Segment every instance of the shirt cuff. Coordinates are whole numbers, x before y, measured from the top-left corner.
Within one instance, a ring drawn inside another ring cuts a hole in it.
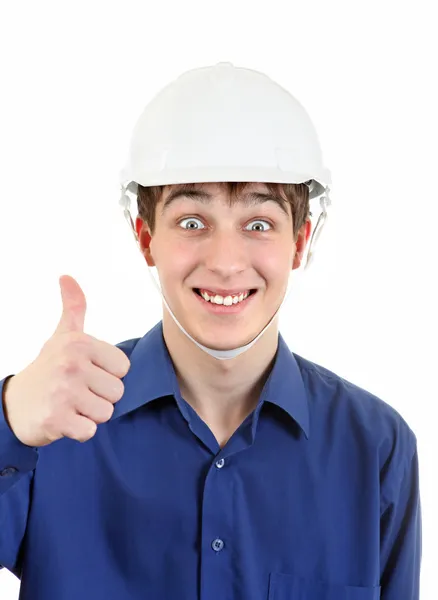
[[[0,381],[0,495],[13,485],[25,474],[35,469],[38,459],[38,449],[23,444],[16,436],[8,424],[4,413],[3,402],[3,390],[6,382],[11,376],[11,375]]]

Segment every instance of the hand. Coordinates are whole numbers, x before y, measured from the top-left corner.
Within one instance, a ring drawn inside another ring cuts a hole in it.
[[[83,332],[86,309],[86,298],[78,283],[70,276],[62,275],[60,281],[63,309],[61,319],[52,337],[45,343],[36,359],[22,371],[8,380],[4,389],[4,403],[5,415],[10,428],[21,442],[32,447],[45,446],[63,437],[85,442],[95,435],[98,424],[109,421],[114,411],[114,404],[121,399],[124,393],[124,386],[121,380],[129,371],[130,361],[122,350]]]

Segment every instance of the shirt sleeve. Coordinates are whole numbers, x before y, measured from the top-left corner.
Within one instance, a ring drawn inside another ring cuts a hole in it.
[[[381,600],[419,600],[420,576],[422,545],[422,528],[421,505],[419,486],[419,467],[417,445],[415,440],[413,453],[401,475],[398,484],[394,485],[392,497],[387,503],[381,515],[380,529],[381,533],[380,545],[381,573]]]
[[[25,533],[30,505],[31,487],[34,472],[38,459],[38,449],[23,444],[15,435],[6,420],[3,407],[3,388],[8,378],[0,381],[0,568],[5,567],[20,578],[19,552]]]

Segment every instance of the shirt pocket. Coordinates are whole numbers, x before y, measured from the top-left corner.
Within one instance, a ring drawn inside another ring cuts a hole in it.
[[[365,587],[355,586],[345,586],[338,584],[331,584],[314,580],[301,578],[295,575],[275,572],[270,574],[269,589],[269,593],[268,600],[380,600],[380,586]]]

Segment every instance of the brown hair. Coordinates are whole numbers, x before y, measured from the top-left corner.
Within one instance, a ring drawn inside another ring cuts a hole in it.
[[[296,241],[299,231],[309,218],[311,214],[309,208],[309,187],[303,183],[299,184],[266,183],[269,192],[275,195],[282,201],[290,204],[293,221],[293,230],[294,240]],[[155,229],[155,223],[156,207],[162,196],[165,185],[146,187],[138,185],[137,207],[139,217],[148,224],[152,236]],[[223,182],[218,185],[227,186],[231,206],[237,201],[239,196],[248,185],[248,182]],[[183,184],[180,188],[193,188],[193,184]]]

